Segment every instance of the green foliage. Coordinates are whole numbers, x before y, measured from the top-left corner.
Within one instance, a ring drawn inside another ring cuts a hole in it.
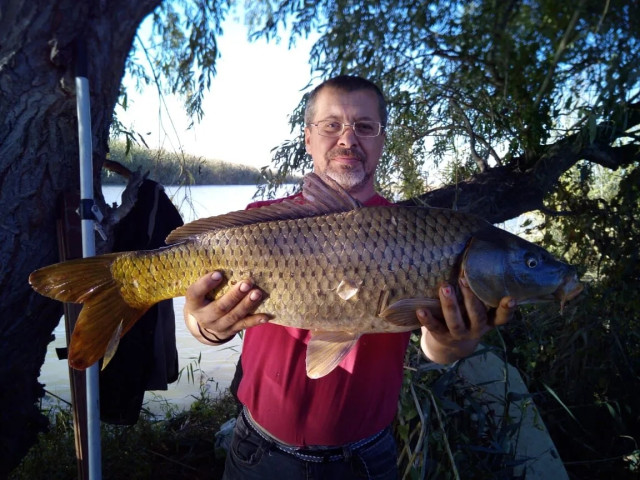
[[[391,124],[388,146],[379,175],[387,183],[389,173],[400,172],[392,181],[408,185],[407,192],[413,192],[418,176],[424,177],[423,169],[453,161],[470,174],[500,164],[525,169],[544,145],[585,129],[595,138],[597,125],[608,123],[610,139],[629,127],[626,106],[638,99],[640,41],[640,7],[638,2],[585,0],[581,2],[534,2],[371,0],[353,2],[349,0],[306,2],[264,0],[247,5],[254,35],[275,39],[281,27],[291,33],[293,39],[313,32],[322,34],[310,53],[312,66],[322,79],[340,73],[358,74],[379,82],[389,98]],[[292,168],[301,164],[299,150],[288,145],[281,152]],[[301,125],[300,117],[293,120]]]
[[[192,155],[171,153],[164,150],[151,150],[124,142],[112,141],[110,145],[110,159],[123,165],[132,171],[140,170],[144,173],[149,172],[151,178],[165,185],[248,185],[260,183],[262,179],[260,171],[256,168],[233,164],[217,160],[210,160]],[[124,184],[126,179],[115,173],[103,170],[102,175],[102,184]]]
[[[598,286],[589,289],[587,297],[559,318],[557,312],[524,310],[522,318],[502,329],[510,353],[509,360],[526,375],[530,391],[536,393],[536,403],[569,472],[579,479],[600,479],[611,475],[617,478],[635,478],[632,467],[624,458],[638,450],[640,407],[637,401],[640,390],[638,375],[640,364],[637,312],[630,312],[625,304],[625,299],[617,298]]]
[[[521,414],[528,406],[528,400],[507,395],[490,395],[485,385],[474,384],[459,374],[459,369],[466,360],[462,360],[452,367],[444,367],[425,361],[419,346],[419,337],[414,335],[407,358],[404,386],[400,401],[395,430],[400,450],[399,460],[401,479],[514,479],[521,475],[517,468],[536,461],[518,454],[517,449],[521,425]],[[497,390],[507,390],[504,381],[499,381]],[[475,355],[483,355],[489,350],[481,350]],[[499,414],[501,408],[506,414]],[[518,415],[513,416],[514,408]]]
[[[216,61],[220,55],[216,38],[223,33],[221,26],[229,11],[231,4],[228,0],[176,0],[160,2],[150,18],[151,22],[145,22],[132,43],[125,68],[139,90],[143,86],[152,85],[157,91],[160,103],[166,111],[165,95],[174,94],[183,100],[185,111],[191,123],[201,120],[204,114],[202,104],[205,93],[210,89],[212,79],[216,73]],[[140,133],[132,130],[122,123],[114,111],[110,131],[112,137],[125,137],[127,151],[138,141],[145,142]],[[127,111],[129,94],[125,86],[121,84],[118,105]]]
[[[640,265],[637,246],[640,235],[640,165],[634,164],[625,170],[612,173],[602,169],[593,169],[583,161],[562,177],[558,190],[547,198],[547,214],[535,225],[529,224],[529,232],[550,250],[579,266],[587,287],[583,295],[559,312],[557,305],[520,307],[517,318],[485,338],[486,343],[499,351],[522,375],[570,475],[579,479],[637,478],[640,438],[640,302],[637,293],[640,288]],[[399,409],[397,434],[402,452],[401,459],[408,478],[513,478],[510,468],[524,460],[513,456],[519,425],[496,421],[488,412],[489,406],[481,401],[470,401],[471,393],[460,386],[454,370],[425,370],[415,340],[407,362],[408,368]]]
[[[614,173],[609,173],[600,169],[594,172],[588,163],[581,163],[562,178],[559,188],[548,200],[552,211],[570,212],[570,215],[558,216],[547,216],[545,223],[546,238],[551,247],[557,248],[561,245],[567,245],[563,248],[571,261],[583,265],[589,275],[600,282],[609,283],[623,279],[637,282],[640,275],[638,256],[637,240],[640,233],[640,163],[636,163],[625,169]],[[575,195],[575,191],[580,191],[582,195]]]
[[[291,179],[298,175],[304,175],[312,170],[312,164],[310,156],[306,154],[303,129],[304,121],[304,113],[307,95],[304,95],[301,101],[289,118],[289,123],[291,127],[291,133],[296,135],[293,139],[286,141],[282,144],[274,151],[271,165],[262,168],[261,172],[263,176],[268,182],[268,192],[265,196],[272,199],[278,187],[285,183],[292,183]]]
[[[541,393],[537,401],[542,411],[542,415],[570,472],[578,478],[636,478],[638,470],[637,455],[640,438],[640,328],[640,265],[637,246],[640,235],[640,165],[634,165],[624,172],[591,171],[586,164],[581,164],[565,175],[557,192],[548,199],[550,211],[563,211],[564,215],[547,215],[540,227],[543,241],[548,248],[564,255],[568,260],[581,266],[583,277],[588,283],[586,292],[561,315],[550,309],[522,309],[522,317],[503,328],[503,334],[510,353],[510,359],[526,376],[531,391]],[[582,196],[571,195],[578,190],[583,192]]]
[[[47,478],[54,480],[77,479],[77,469],[75,457],[74,436],[72,413],[70,408],[61,405],[52,407],[46,412],[51,425],[48,432],[39,434],[38,443],[32,448],[27,456],[22,461],[21,465],[8,477],[12,480]]]
[[[223,0],[175,0],[162,2],[153,14],[153,28],[148,38],[142,39],[139,35],[130,55],[127,69],[139,81],[147,84],[153,83],[160,93],[174,93],[184,99],[186,112],[191,119],[201,119],[203,115],[202,106],[203,96],[210,86],[212,77],[216,74],[216,61],[219,55],[216,37],[222,34],[221,24],[228,12],[230,2]],[[142,50],[142,58],[137,54]]]

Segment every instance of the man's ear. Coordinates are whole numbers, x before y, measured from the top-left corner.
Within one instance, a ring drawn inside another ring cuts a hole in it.
[[[308,146],[309,148],[311,132],[310,127],[305,127],[304,131],[305,137],[305,145],[307,153],[309,153]]]

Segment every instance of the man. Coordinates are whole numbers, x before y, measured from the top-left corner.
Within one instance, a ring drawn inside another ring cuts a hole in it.
[[[388,427],[395,415],[402,378],[403,359],[410,333],[364,335],[340,365],[348,364],[351,368],[337,368],[323,378],[309,379],[305,373],[305,344],[309,339],[309,331],[271,324],[266,314],[255,313],[264,293],[247,278],[215,302],[208,301],[204,295],[223,281],[220,272],[201,278],[187,290],[185,306],[185,321],[191,333],[203,343],[213,345],[223,343],[245,329],[242,361],[243,376],[237,394],[244,407],[237,423],[225,470],[226,479],[369,478],[391,479],[397,477],[395,443]],[[385,98],[376,85],[360,77],[340,76],[324,82],[310,94],[305,114],[305,142],[307,153],[311,155],[315,172],[330,177],[364,205],[377,206],[390,203],[374,191],[374,174],[383,150],[387,118]],[[503,299],[493,318],[489,318],[483,304],[475,297],[462,278],[460,285],[465,305],[459,306],[452,285],[442,285],[439,294],[445,322],[437,320],[429,311],[417,310],[416,315],[422,326],[421,347],[431,361],[445,364],[469,355],[477,345],[481,336],[495,326],[507,323],[516,304],[509,298]]]

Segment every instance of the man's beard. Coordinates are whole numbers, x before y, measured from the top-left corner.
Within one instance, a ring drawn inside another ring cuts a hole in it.
[[[326,169],[324,174],[336,181],[342,188],[349,192],[354,192],[366,185],[371,178],[372,173],[365,170],[365,157],[360,152],[348,149],[341,148],[332,150],[326,155]],[[345,165],[332,162],[332,159],[338,156],[345,156],[354,157],[359,160],[359,164],[355,165]]]

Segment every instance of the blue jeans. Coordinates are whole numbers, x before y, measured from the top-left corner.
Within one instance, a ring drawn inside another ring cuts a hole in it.
[[[386,429],[381,436],[371,443],[353,450],[344,449],[341,455],[333,455],[325,461],[307,461],[279,449],[276,444],[258,433],[241,414],[237,421],[226,461],[223,480],[338,480],[367,479],[394,480],[398,478],[396,445],[390,429]]]

